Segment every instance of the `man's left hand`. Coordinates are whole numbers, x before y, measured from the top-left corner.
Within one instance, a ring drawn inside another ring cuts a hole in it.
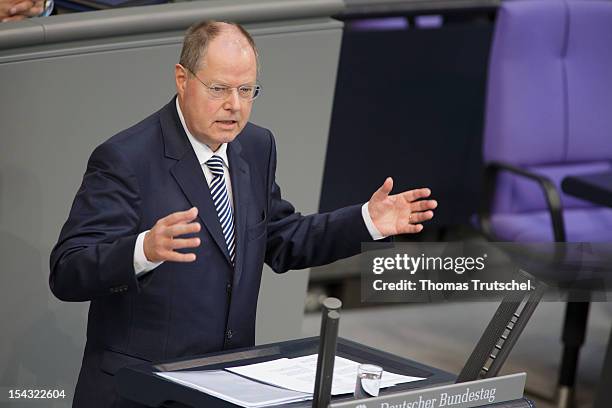
[[[393,179],[389,176],[380,188],[374,193],[369,201],[368,208],[371,219],[378,230],[383,236],[387,236],[420,232],[423,228],[422,222],[429,220],[433,217],[433,211],[437,206],[436,200],[424,200],[431,195],[431,191],[427,188],[416,189],[389,196],[393,186]]]

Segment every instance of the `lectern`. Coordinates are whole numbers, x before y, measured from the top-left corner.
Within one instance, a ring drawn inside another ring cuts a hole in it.
[[[456,392],[459,399],[465,391],[468,396],[471,386],[495,388],[499,386],[501,392],[513,396],[500,401],[518,400],[508,402],[507,407],[533,406],[526,400],[521,400],[526,374],[516,374],[500,380],[490,378],[469,382],[478,378],[481,366],[488,359],[482,358],[491,346],[497,346],[501,353],[490,374],[496,373],[505,359],[542,295],[542,288],[529,297],[521,313],[517,313],[520,303],[519,299],[505,299],[467,363],[459,378],[447,372],[344,339],[337,337],[341,301],[331,298],[323,302],[321,336],[209,354],[204,356],[122,368],[116,376],[118,393],[125,398],[152,407],[187,408],[205,407],[215,408],[238,407],[235,404],[160,377],[155,373],[172,371],[215,370],[284,358],[294,358],[318,353],[317,370],[313,400],[276,405],[277,407],[314,408],[326,408],[330,406],[340,408],[353,408],[354,404],[362,406],[352,395],[331,396],[331,388],[335,355],[356,361],[380,366],[386,371],[408,376],[421,377],[425,379],[384,388],[375,400],[398,402],[427,398],[435,402],[443,394],[448,396],[450,392]],[[502,326],[508,318],[515,327],[515,335],[506,337],[507,347],[498,346],[497,339]],[[460,407],[491,406],[485,403],[477,405],[469,404]],[[408,392],[419,389],[422,393]]]
[[[202,407],[213,408],[238,407],[226,401],[165,379],[154,373],[163,371],[223,369],[229,367],[256,363],[284,357],[291,358],[319,353],[319,337],[313,337],[248,348],[215,353],[187,359],[168,361],[155,364],[144,364],[123,368],[117,373],[116,382],[119,394],[125,398],[151,407],[192,408]],[[338,337],[336,355],[365,363],[376,364],[391,372],[411,376],[424,377],[426,380],[403,384],[381,390],[381,395],[398,391],[432,386],[437,384],[450,383],[455,380],[455,376],[447,372]],[[280,407],[311,408],[312,400],[278,406]],[[352,395],[332,397],[331,402],[349,401],[353,399]]]

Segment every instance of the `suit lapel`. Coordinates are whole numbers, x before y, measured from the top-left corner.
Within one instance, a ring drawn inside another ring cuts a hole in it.
[[[224,254],[229,263],[230,260],[227,245],[224,238],[216,209],[214,206],[208,185],[195,154],[192,152],[186,155],[171,168],[171,172],[192,205],[198,207],[198,216],[210,233],[215,242]]]
[[[218,217],[207,182],[200,165],[181,124],[176,111],[175,101],[174,99],[160,111],[160,119],[164,141],[165,156],[177,161],[170,169],[170,171],[190,203],[198,208],[198,216],[211,235],[214,241],[224,255],[227,261],[230,262],[229,254]]]
[[[228,157],[230,169],[230,175],[232,186],[232,192],[234,200],[234,212],[236,235],[236,251],[234,277],[234,285],[238,284],[241,276],[245,261],[244,256],[246,248],[246,221],[248,209],[249,196],[247,193],[250,188],[250,171],[248,163],[244,160],[240,153],[242,148],[238,140],[235,140],[228,145]]]

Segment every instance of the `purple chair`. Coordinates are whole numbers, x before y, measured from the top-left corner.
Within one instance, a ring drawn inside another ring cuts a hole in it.
[[[408,20],[404,17],[385,17],[381,18],[373,18],[365,19],[349,20],[347,23],[348,28],[354,31],[382,31],[405,30],[409,28]]]
[[[498,12],[490,58],[484,138],[485,182],[485,200],[480,214],[481,228],[494,241],[535,242],[612,242],[612,209],[593,206],[589,203],[563,194],[559,186],[564,176],[604,171],[612,168],[612,2],[608,0],[517,0],[502,2]],[[585,335],[589,304],[568,302],[562,336],[564,346],[559,381],[558,407],[571,407],[579,352]]]

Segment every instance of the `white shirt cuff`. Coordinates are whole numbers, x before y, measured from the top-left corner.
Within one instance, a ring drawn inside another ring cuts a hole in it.
[[[133,260],[134,270],[137,277],[141,276],[150,271],[154,269],[163,263],[163,261],[157,262],[152,262],[147,259],[144,252],[144,239],[145,235],[148,231],[148,230],[139,234],[136,241]]]
[[[374,224],[369,213],[368,206],[368,201],[362,207],[362,217],[369,232],[373,240],[379,240],[387,237],[381,234]]]

